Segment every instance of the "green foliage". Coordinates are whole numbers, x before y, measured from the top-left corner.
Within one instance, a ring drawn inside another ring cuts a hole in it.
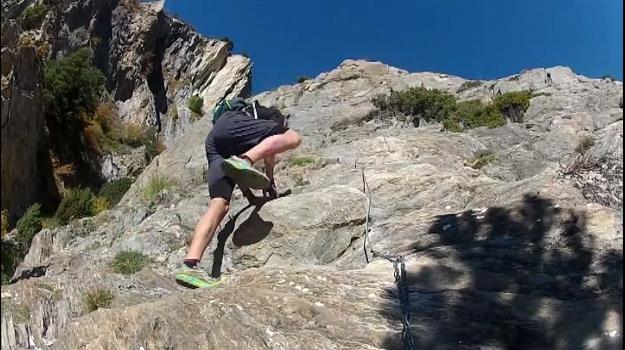
[[[141,125],[134,123],[123,125],[120,135],[110,135],[115,138],[124,144],[133,147],[139,147],[147,143],[149,139],[148,132],[144,131]]]
[[[310,77],[306,76],[299,76],[296,81],[297,81],[298,85],[300,83],[302,83],[306,81],[311,79]]]
[[[203,100],[200,96],[196,95],[194,95],[188,100],[187,105],[190,110],[197,115],[203,115]]]
[[[56,218],[58,217],[52,216],[54,217],[43,217],[42,220],[42,227],[45,229],[52,229],[57,228],[63,226],[63,224],[60,219]]]
[[[84,47],[64,58],[49,62],[45,68],[45,103],[47,114],[61,124],[74,124],[81,121],[81,115],[91,115],[95,110],[105,79],[103,74],[92,65],[93,57],[92,51]]]
[[[148,183],[143,187],[142,192],[142,197],[144,201],[148,203],[152,203],[162,191],[171,187],[174,185],[174,182],[170,180],[165,177],[159,175],[155,175],[149,179]]]
[[[430,90],[420,87],[415,87],[407,90],[398,92],[392,91],[389,96],[379,95],[373,98],[372,103],[381,110],[391,112],[393,115],[397,113],[402,115],[411,117],[411,121],[414,126],[418,126],[421,120],[442,122],[451,116],[455,108],[456,100],[454,96],[444,91],[434,89]]]
[[[589,136],[585,136],[580,139],[580,140],[578,144],[575,149],[576,152],[583,155],[584,154],[592,147],[595,143],[593,138]]]
[[[530,101],[533,96],[533,92],[526,90],[522,91],[510,92],[497,96],[493,102],[502,114],[514,122],[520,123],[523,122],[524,115],[530,105]]]
[[[160,137],[154,133],[153,136],[149,138],[147,143],[145,145],[145,149],[144,154],[146,161],[150,162],[158,155],[163,152],[166,148]]]
[[[478,100],[472,100],[470,101],[464,101],[457,104],[456,109],[453,116],[443,121],[443,127],[448,130],[453,131],[458,131],[485,126],[491,128],[502,126],[506,123],[505,119],[496,107],[492,104],[485,104]]]
[[[128,275],[133,274],[139,271],[149,262],[149,258],[145,255],[139,252],[135,251],[119,251],[116,255],[112,263],[112,267],[115,272]]]
[[[78,219],[92,215],[94,196],[90,189],[67,189],[58,207],[55,215],[59,220],[65,224],[74,219]]]
[[[104,211],[109,209],[111,206],[107,199],[105,197],[99,196],[94,196],[91,205],[91,215],[96,215]]]
[[[41,206],[38,202],[29,207],[23,216],[18,220],[16,225],[18,232],[17,241],[23,249],[27,249],[30,245],[33,238],[42,228],[41,215]]]
[[[122,178],[117,180],[113,180],[103,185],[99,191],[99,196],[103,197],[109,202],[110,206],[116,205],[131,186],[133,182],[131,178]]]
[[[289,159],[289,163],[293,166],[304,166],[317,163],[316,162],[316,158],[315,158],[311,156],[293,156]]]
[[[473,158],[468,161],[468,165],[472,167],[474,169],[480,169],[482,168],[496,159],[496,156],[494,152],[490,150],[484,150],[477,152],[473,157]]]
[[[173,103],[171,105],[170,103],[170,108],[169,112],[170,116],[173,121],[177,121],[179,118],[178,110],[176,105],[177,104]]]
[[[535,95],[530,91],[523,91],[511,92],[497,96],[492,103],[485,104],[480,101],[466,101],[457,103],[454,96],[446,92],[434,89],[430,90],[420,87],[398,92],[392,91],[390,95],[377,95],[370,101],[379,109],[378,118],[383,119],[392,117],[404,122],[411,122],[415,126],[419,126],[420,120],[441,122],[446,130],[459,132],[467,129],[484,126],[492,128],[504,125],[507,117],[514,122],[523,122],[524,115],[528,108],[531,99]],[[481,85],[480,81],[467,81],[460,86],[459,91]]]
[[[43,21],[48,11],[48,7],[44,5],[39,5],[35,4],[35,5],[30,6],[24,11],[22,19],[22,24],[23,28],[27,30],[40,28]]]
[[[84,309],[88,313],[96,310],[100,308],[109,308],[113,299],[113,294],[109,290],[100,288],[96,288],[88,291],[83,296]]]
[[[0,283],[1,285],[5,285],[9,284],[11,277],[10,273],[3,270],[0,273]]]
[[[17,246],[8,241],[2,239],[1,243],[0,256],[0,276],[1,284],[8,284],[13,274],[18,263],[18,259],[20,250]]]
[[[473,88],[478,87],[482,85],[482,83],[481,81],[473,80],[469,80],[471,81],[466,81],[462,83],[460,87],[458,88],[456,92],[459,93]]]

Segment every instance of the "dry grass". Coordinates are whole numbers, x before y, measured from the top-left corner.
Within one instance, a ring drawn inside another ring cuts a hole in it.
[[[110,102],[105,102],[98,105],[95,112],[94,120],[101,126],[102,130],[106,133],[113,133],[118,132],[121,128],[121,123],[119,119],[118,112],[117,108],[114,103]]]
[[[96,310],[100,308],[109,308],[114,297],[112,293],[106,289],[98,288],[90,290],[83,295],[83,300],[85,311],[88,313]]]
[[[9,219],[8,210],[6,209],[2,209],[1,213],[0,211],[1,223],[1,233],[0,233],[2,237],[6,235],[9,231]]]
[[[474,169],[480,169],[494,161],[497,158],[494,152],[490,150],[483,150],[478,152],[469,160],[465,163]]]
[[[89,125],[84,128],[83,133],[86,144],[89,149],[98,153],[102,152],[101,142],[103,137],[104,137],[104,133],[101,127],[97,121],[92,121]]]
[[[54,170],[56,175],[61,176],[74,176],[76,172],[76,169],[74,164],[73,163],[69,163],[67,164],[61,165],[55,168]]]

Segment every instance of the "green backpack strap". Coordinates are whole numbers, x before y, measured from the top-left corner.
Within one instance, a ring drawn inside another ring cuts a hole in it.
[[[233,111],[242,110],[248,106],[248,104],[245,99],[238,97],[229,100],[224,98],[221,99],[217,104],[214,110],[212,121],[214,125],[220,117],[227,111]]]

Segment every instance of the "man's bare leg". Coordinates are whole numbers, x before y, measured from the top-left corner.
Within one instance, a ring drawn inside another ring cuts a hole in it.
[[[201,260],[204,252],[210,243],[218,226],[225,216],[229,208],[228,202],[222,198],[214,198],[210,200],[209,207],[196,226],[191,245],[185,258],[185,260]]]
[[[260,143],[242,155],[249,159],[253,163],[259,162],[258,161],[295,148],[299,146],[301,142],[301,136],[296,132],[292,130],[289,130],[282,134],[271,136],[265,139]]]

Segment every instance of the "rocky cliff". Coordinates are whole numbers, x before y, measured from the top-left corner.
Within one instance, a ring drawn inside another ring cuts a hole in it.
[[[54,183],[46,183],[46,179],[52,180],[51,166],[45,143],[45,124],[42,97],[43,92],[42,81],[43,67],[42,62],[32,47],[17,47],[18,29],[14,23],[2,22],[2,47],[1,56],[2,66],[1,97],[2,101],[1,112],[1,161],[2,165],[1,178],[1,207],[13,215],[12,219],[19,216],[34,200],[43,201],[47,196],[41,194],[56,195]]]
[[[224,279],[224,284],[212,290],[187,290],[173,283],[172,274],[183,255],[192,231],[208,200],[203,140],[211,125],[204,117],[145,169],[117,207],[94,218],[82,219],[62,228],[40,231],[11,285],[2,286],[2,349],[401,349],[402,309],[408,309],[414,349],[620,349],[622,345],[622,139],[623,135],[622,82],[584,78],[563,67],[530,70],[463,90],[464,78],[434,73],[410,73],[376,62],[346,61],[336,69],[298,85],[285,86],[255,97],[264,104],[277,106],[292,114],[291,127],[303,133],[305,142],[299,150],[280,159],[277,171],[277,185],[292,194],[263,204],[249,205],[237,191],[230,210],[201,265]],[[442,89],[465,99],[492,99],[494,91],[535,90],[522,124],[511,123],[495,129],[480,128],[461,133],[443,132],[437,123],[414,128],[378,122],[372,96],[415,86]],[[139,251],[151,258],[138,273],[123,275],[111,266],[120,251]],[[407,302],[395,283],[393,264],[371,253],[405,257]],[[153,178],[168,178],[170,186],[148,201],[143,194]],[[92,313],[84,298],[95,290],[106,291],[107,303]],[[495,155],[481,170],[470,165],[474,153],[487,149]],[[574,150],[585,136],[595,141],[583,155]],[[362,250],[368,227],[367,257]],[[553,81],[544,81],[548,71]]]
[[[44,61],[64,57],[82,47],[90,47],[94,53],[96,66],[105,74],[107,91],[116,105],[120,118],[126,122],[155,127],[168,145],[183,135],[197,119],[187,107],[187,100],[195,94],[203,98],[204,112],[208,112],[219,99],[226,96],[249,95],[251,88],[250,72],[251,64],[248,58],[230,53],[233,45],[229,41],[203,37],[186,24],[168,15],[163,9],[163,1],[143,2],[136,0],[90,0],[86,1],[13,0],[2,2],[2,208],[9,209],[10,217],[19,217],[28,206],[38,199],[36,194],[56,192],[49,168],[50,160],[36,161],[46,155],[45,126],[42,94]],[[103,155],[100,160],[103,169],[102,176],[106,179],[131,175],[123,170],[129,167],[119,155]],[[43,188],[40,183],[51,184],[52,189]]]

